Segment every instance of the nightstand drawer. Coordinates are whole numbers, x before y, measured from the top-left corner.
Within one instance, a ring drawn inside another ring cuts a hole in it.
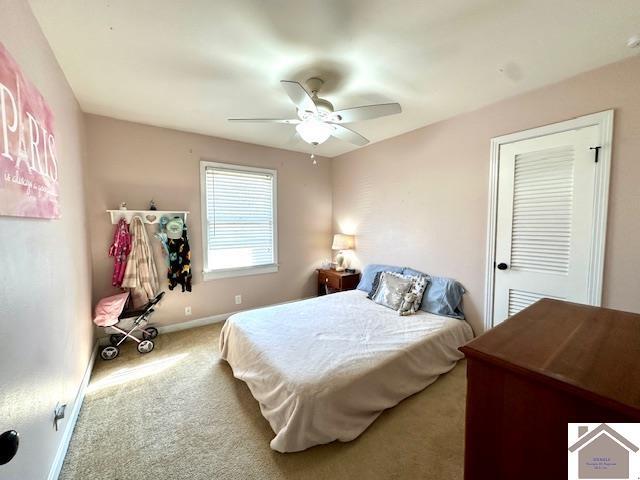
[[[319,276],[318,280],[320,285],[327,285],[330,289],[339,290],[341,287],[340,277],[335,275],[328,274],[324,272],[319,272]]]

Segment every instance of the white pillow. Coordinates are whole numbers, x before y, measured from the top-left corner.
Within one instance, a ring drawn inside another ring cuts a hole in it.
[[[415,298],[413,299],[413,303],[408,314],[413,314],[417,312],[420,308],[424,294],[430,282],[430,277],[423,275],[419,275],[415,276],[407,276],[413,279],[413,284],[409,292],[415,294]]]

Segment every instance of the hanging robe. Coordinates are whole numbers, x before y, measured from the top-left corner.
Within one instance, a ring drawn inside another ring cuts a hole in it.
[[[134,308],[143,305],[153,298],[154,298],[159,288],[159,282],[155,264],[144,223],[140,217],[136,216],[131,220],[130,231],[132,238],[132,247],[130,252],[122,285],[122,287],[130,290]]]

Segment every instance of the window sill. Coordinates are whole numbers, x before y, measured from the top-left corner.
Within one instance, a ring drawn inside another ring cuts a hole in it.
[[[220,279],[263,274],[274,273],[278,271],[278,264],[271,264],[273,265],[268,265],[253,267],[238,268],[221,270],[207,271],[202,272],[204,281],[215,280]]]

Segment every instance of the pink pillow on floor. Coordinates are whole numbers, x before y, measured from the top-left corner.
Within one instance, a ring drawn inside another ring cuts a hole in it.
[[[129,292],[125,292],[123,293],[104,298],[99,301],[95,308],[95,317],[93,321],[97,326],[106,327],[114,325],[118,322],[118,318],[125,306],[129,296]]]

